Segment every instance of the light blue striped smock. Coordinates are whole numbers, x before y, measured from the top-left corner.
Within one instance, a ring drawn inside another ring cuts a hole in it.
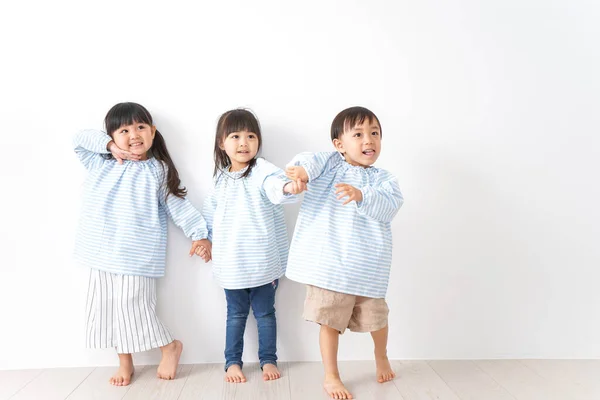
[[[384,298],[387,290],[392,256],[392,235],[390,223],[403,203],[403,199],[396,178],[387,171],[373,167],[366,168],[348,164],[338,152],[300,153],[287,165],[299,165],[304,167],[309,177],[309,184],[299,214],[291,245],[286,275],[290,279],[303,283],[338,292],[374,298]],[[342,205],[346,199],[337,200],[335,184],[345,183],[360,189],[363,194],[363,201]]]
[[[269,283],[283,276],[285,272],[289,246],[282,204],[298,201],[298,196],[284,194],[283,187],[289,181],[281,169],[259,157],[249,175],[244,178],[240,177],[247,169],[233,172],[220,171],[215,178],[213,191],[205,201],[202,213],[206,219],[209,231],[209,238],[212,242],[212,259],[213,275],[221,286],[226,289],[242,289],[256,287]]]
[[[89,172],[84,185],[83,202],[80,222],[75,244],[75,260],[82,265],[107,272],[128,275],[136,275],[156,278],[164,276],[167,239],[167,214],[186,236],[194,240],[208,238],[206,222],[200,213],[188,200],[169,195],[165,203],[164,196],[166,188],[162,185],[166,170],[161,167],[161,162],[153,158],[143,161],[124,161],[122,165],[112,158],[104,157],[110,153],[106,148],[111,138],[102,131],[85,130],[78,133],[74,139],[74,149],[80,160]]]

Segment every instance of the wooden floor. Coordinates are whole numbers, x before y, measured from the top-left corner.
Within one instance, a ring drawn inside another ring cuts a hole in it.
[[[394,381],[379,385],[374,379],[374,363],[367,361],[351,361],[339,363],[342,377],[356,399],[455,400],[600,400],[600,360],[496,360],[492,361],[392,361],[398,376]],[[283,377],[277,381],[263,382],[258,364],[247,364],[244,369],[249,382],[242,384],[228,384],[223,382],[223,364],[181,365],[175,381],[161,381],[156,378],[156,366],[138,366],[132,385],[126,387],[113,387],[107,383],[115,367],[0,371],[0,399],[63,400],[122,400],[255,399],[299,399],[308,400],[328,398],[321,387],[322,367],[320,363],[280,363]]]

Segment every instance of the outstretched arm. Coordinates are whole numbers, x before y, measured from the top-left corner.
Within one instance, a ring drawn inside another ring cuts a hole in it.
[[[263,159],[258,159],[252,171],[253,177],[260,187],[263,194],[274,204],[280,204],[293,203],[299,200],[295,195],[301,193],[301,188],[306,186],[302,184],[299,186],[290,182],[286,177],[282,169]]]
[[[288,178],[295,181],[299,179],[305,182],[311,182],[317,179],[325,172],[339,164],[343,159],[338,152],[329,152],[307,153],[301,153],[294,157],[287,166],[286,170],[286,174]]]

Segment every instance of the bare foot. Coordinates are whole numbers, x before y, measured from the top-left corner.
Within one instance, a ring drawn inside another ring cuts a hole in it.
[[[240,366],[237,364],[233,364],[227,369],[225,377],[225,381],[231,383],[241,383],[246,382],[246,378],[242,371]]]
[[[353,398],[349,391],[345,387],[338,375],[326,375],[324,382],[324,388],[330,397],[334,399],[351,399]]]
[[[380,383],[386,382],[392,380],[396,375],[392,369],[389,361],[387,357],[384,358],[376,359],[376,367],[377,381]]]
[[[133,363],[131,357],[129,357],[129,360],[125,359],[121,359],[121,364],[117,372],[109,379],[109,383],[115,386],[125,386],[129,385],[134,371]]]
[[[274,364],[267,363],[263,365],[263,380],[267,381],[268,380],[273,380],[278,379],[282,376],[281,375],[278,369]]]
[[[161,379],[171,380],[175,378],[176,372],[183,347],[182,343],[178,340],[175,340],[169,344],[165,346],[161,347],[162,356],[161,360],[157,369],[157,377]]]

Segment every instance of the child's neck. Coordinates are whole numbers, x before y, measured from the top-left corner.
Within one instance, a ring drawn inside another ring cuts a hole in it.
[[[229,172],[235,172],[240,171],[247,167],[248,165],[248,163],[241,163],[232,161],[231,166],[230,164]]]
[[[353,160],[348,157],[347,157],[346,153],[343,153],[343,156],[346,162],[351,165],[353,166],[357,166],[365,168],[371,168],[371,166],[367,165],[360,164]]]

